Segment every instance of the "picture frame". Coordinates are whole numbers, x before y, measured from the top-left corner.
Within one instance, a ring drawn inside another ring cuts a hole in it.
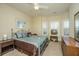
[[[79,41],[79,10],[74,16],[74,36],[76,41]]]
[[[17,28],[21,29],[25,27],[26,23],[24,20],[16,20],[16,28]]]

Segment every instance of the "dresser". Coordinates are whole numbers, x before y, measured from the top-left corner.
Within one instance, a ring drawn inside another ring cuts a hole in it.
[[[3,54],[8,52],[9,51],[13,50],[14,48],[14,40],[12,39],[8,39],[6,40],[0,41],[0,55],[4,55]]]
[[[61,45],[62,51],[64,56],[79,56],[79,42],[75,41],[73,38],[69,37],[64,37],[63,36]]]

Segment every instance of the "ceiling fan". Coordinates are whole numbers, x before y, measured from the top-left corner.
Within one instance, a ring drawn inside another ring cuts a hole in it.
[[[48,9],[48,6],[43,5],[36,3],[34,3],[34,8],[35,10],[39,10],[40,8],[43,9]]]

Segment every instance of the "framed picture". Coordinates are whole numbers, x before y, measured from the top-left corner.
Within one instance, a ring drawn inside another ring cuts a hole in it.
[[[26,24],[26,22],[22,20],[17,20],[16,23],[16,27],[22,29],[20,28],[24,28]]]

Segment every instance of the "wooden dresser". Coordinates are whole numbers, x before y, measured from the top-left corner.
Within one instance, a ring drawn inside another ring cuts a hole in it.
[[[62,51],[64,56],[79,56],[79,42],[75,41],[73,38],[69,37],[63,37],[62,39],[61,48],[62,46]]]

